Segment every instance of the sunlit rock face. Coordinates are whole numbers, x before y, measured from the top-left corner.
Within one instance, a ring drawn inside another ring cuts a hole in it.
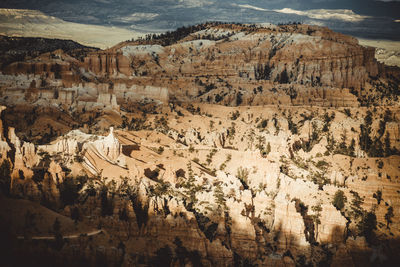
[[[390,77],[398,75],[398,71],[393,68],[386,68],[375,60],[373,48],[360,46],[355,38],[337,33],[326,28],[304,25],[295,25],[258,27],[223,24],[206,24],[162,38],[144,41],[124,42],[104,51],[85,51],[78,59],[60,50],[44,54],[37,58],[9,64],[3,68],[3,82],[7,89],[7,95],[16,97],[18,93],[24,95],[24,99],[30,101],[45,99],[50,102],[70,106],[82,101],[104,103],[103,94],[115,94],[117,103],[108,104],[111,108],[137,101],[152,99],[167,103],[171,98],[183,101],[197,101],[233,105],[243,104],[250,105],[275,104],[290,105],[347,106],[357,105],[357,98],[373,95],[371,88],[378,77]],[[49,86],[57,88],[57,93],[42,90]],[[89,104],[90,109],[97,105]],[[12,89],[26,89],[21,91]]]
[[[80,258],[96,265],[101,258],[107,264],[159,266],[163,265],[246,266],[353,266],[360,262],[365,266],[398,262],[399,217],[396,211],[400,208],[399,182],[399,140],[398,69],[385,67],[375,61],[372,49],[360,47],[354,38],[336,33],[324,28],[306,25],[256,26],[229,24],[205,24],[153,39],[124,42],[107,50],[71,54],[58,50],[19,62],[10,63],[2,69],[0,101],[8,108],[1,107],[0,140],[2,188],[8,200],[16,203],[15,198],[27,198],[44,219],[33,228],[28,213],[25,225],[10,223],[22,243],[27,239],[56,241],[57,225],[41,223],[56,214],[61,222],[61,234],[69,240],[54,247],[75,261],[75,248],[80,245]],[[376,260],[369,261],[370,253],[376,253]]]

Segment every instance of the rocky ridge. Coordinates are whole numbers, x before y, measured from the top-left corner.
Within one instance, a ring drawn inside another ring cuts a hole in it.
[[[98,95],[104,93],[115,94],[119,105],[129,106],[130,102],[147,98],[167,102],[171,99],[182,101],[196,101],[229,105],[249,104],[253,105],[268,104],[301,105],[313,104],[325,106],[339,106],[354,105],[357,96],[363,106],[369,102],[374,102],[386,94],[394,94],[394,99],[384,98],[391,103],[396,103],[399,90],[392,86],[398,79],[399,71],[395,68],[387,68],[374,58],[374,49],[360,46],[356,39],[319,27],[304,25],[289,25],[264,27],[210,23],[164,35],[131,42],[125,42],[107,50],[90,53],[79,60],[59,52],[45,54],[35,59],[22,62],[15,62],[3,68],[2,85],[6,90],[4,95],[15,96],[17,88],[21,93],[28,92],[33,96],[29,101],[42,98],[60,105],[70,105],[72,101],[78,107],[80,99],[87,95],[95,101]],[[52,94],[41,90],[51,86],[63,94]]]

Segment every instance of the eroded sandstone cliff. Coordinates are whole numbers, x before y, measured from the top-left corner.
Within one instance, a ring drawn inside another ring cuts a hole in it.
[[[54,227],[54,243],[38,241],[38,252],[53,256],[35,261],[43,264],[64,261],[66,265],[82,261],[90,265],[101,264],[131,266],[141,265],[246,266],[355,266],[396,265],[399,261],[399,178],[400,122],[398,101],[399,69],[385,67],[375,62],[373,50],[359,46],[354,38],[335,33],[325,28],[303,25],[290,25],[262,27],[214,23],[133,42],[124,42],[108,50],[91,53],[81,60],[58,50],[24,62],[15,62],[3,68],[0,81],[2,102],[9,107],[1,107],[1,192],[8,197],[17,197],[36,202],[76,221],[75,236],[62,243],[63,228]],[[9,247],[9,258],[21,252],[29,260],[35,251],[30,242],[44,237],[32,216],[23,214],[24,225],[7,225],[17,237],[7,236],[6,241],[19,239],[20,243]],[[79,222],[101,229],[95,234],[82,230]]]

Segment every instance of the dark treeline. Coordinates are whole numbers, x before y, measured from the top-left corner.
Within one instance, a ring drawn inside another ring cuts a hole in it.
[[[33,58],[47,52],[53,52],[54,50],[61,49],[68,54],[74,57],[82,60],[85,55],[89,52],[98,50],[98,48],[91,47],[85,46],[71,40],[51,39],[47,38],[33,37],[11,37],[0,35],[0,69],[14,62],[27,60],[25,59],[29,58]]]
[[[147,34],[144,38],[140,37],[136,39],[130,40],[137,42],[141,44],[158,44],[163,46],[167,46],[173,44],[182,39],[193,33],[210,28],[215,26],[224,25],[225,28],[229,29],[233,29],[239,26],[243,29],[240,30],[254,31],[259,27],[255,24],[246,24],[234,22],[211,21],[195,25],[188,26],[184,26],[179,28],[174,31],[168,31],[164,33],[158,34]],[[300,22],[291,22],[287,23],[281,23],[277,26],[292,25],[300,25]]]

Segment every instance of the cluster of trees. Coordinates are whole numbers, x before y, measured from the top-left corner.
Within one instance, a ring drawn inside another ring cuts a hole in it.
[[[190,262],[192,266],[202,266],[201,256],[198,250],[189,250],[183,246],[183,244],[179,237],[176,237],[173,243],[175,245],[175,249],[173,250],[167,245],[161,248],[156,251],[156,255],[151,262],[151,266],[172,266],[170,265],[185,266]]]
[[[312,128],[309,132],[309,136],[308,140],[303,140],[294,142],[292,146],[294,152],[301,150],[299,149],[302,149],[306,152],[310,152],[315,144],[317,144],[320,140],[318,127],[316,123],[314,122],[312,123],[310,128]]]
[[[137,131],[148,128],[145,126],[146,120],[146,118],[131,118],[130,122],[129,122],[127,117],[126,116],[122,116],[122,122],[121,126],[122,128],[126,128],[131,131]]]
[[[193,115],[197,115],[195,114],[199,115],[201,114],[201,110],[200,107],[195,108],[192,104],[190,104],[185,108]]]
[[[62,203],[64,206],[69,205],[74,205],[77,201],[79,194],[80,190],[82,189],[89,179],[87,175],[83,175],[85,176],[71,177],[66,177],[58,186],[60,193],[60,199]]]
[[[224,25],[228,28],[233,29],[238,26],[243,28],[240,30],[245,30],[251,32],[255,31],[259,27],[255,24],[245,24],[234,22],[211,21],[195,25],[185,26],[178,28],[174,31],[169,31],[164,33],[158,34],[147,34],[144,38],[140,37],[137,39],[133,39],[130,41],[135,41],[144,44],[150,43],[155,44],[159,44],[163,46],[167,46],[173,44],[182,39],[193,33],[212,27],[220,25]],[[228,34],[220,37],[217,37],[210,35],[202,37],[211,40],[218,40],[227,38],[231,35]],[[289,22],[285,23],[279,23],[278,26],[288,26],[292,25],[296,26],[303,24],[300,22]]]
[[[316,205],[318,206],[313,206],[312,209],[314,211],[314,215],[310,215],[308,214],[309,208],[306,204],[299,199],[295,198],[291,201],[294,201],[296,210],[302,216],[304,223],[305,228],[304,233],[307,241],[311,244],[315,244],[317,236],[316,235],[316,229],[320,223],[320,219],[319,219],[322,208],[320,204]]]
[[[277,24],[278,26],[282,26],[297,25],[302,25],[302,22],[298,22],[292,21],[294,22],[288,21],[290,22],[282,22]]]
[[[345,130],[341,135],[341,141],[338,146],[337,145],[334,151],[336,152],[334,153],[346,155],[353,157],[355,156],[355,142],[354,137],[351,141],[349,146],[347,146],[347,134]]]
[[[379,80],[375,82],[373,82],[373,84],[375,88],[374,92],[380,94],[374,98],[369,98],[364,101],[365,102],[367,106],[372,103],[382,103],[382,102],[385,98],[389,100],[398,101],[398,99],[400,95],[400,88],[399,90],[400,79],[396,78],[393,74],[389,74],[386,80],[386,84],[382,82]]]
[[[255,28],[255,25],[244,25],[240,23],[232,23],[215,21],[213,22],[207,22],[200,24],[188,26],[184,26],[179,28],[174,31],[169,31],[165,33],[157,34],[150,34],[146,35],[144,39],[140,37],[136,40],[132,39],[132,41],[137,41],[140,43],[150,43],[159,44],[163,46],[167,46],[173,44],[182,39],[193,33],[215,26],[221,25],[225,25],[240,26],[248,28]]]
[[[323,118],[324,116],[324,125],[322,129],[323,132],[328,132],[329,130],[330,125],[331,121],[333,121],[335,117],[336,116],[334,112],[332,112],[329,116],[328,112],[325,112]]]
[[[73,57],[81,59],[89,53],[89,52],[98,50],[98,48],[88,47],[82,45],[76,42],[69,40],[54,39],[50,39],[38,37],[13,37],[1,36],[0,41],[1,42],[0,49],[0,69],[14,62],[23,61],[27,58],[34,58],[42,54],[47,52],[51,52],[56,50],[61,49]]]
[[[257,64],[254,68],[255,79],[258,80],[269,80],[270,78],[271,68],[268,63],[264,64]]]
[[[360,125],[359,145],[361,149],[365,151],[369,157],[386,157],[391,155],[400,154],[397,148],[391,146],[390,139],[390,134],[386,130],[386,123],[390,121],[392,116],[390,111],[388,109],[382,119],[380,121],[376,136],[372,136],[372,130],[373,116],[371,111],[368,111],[364,119],[364,123]],[[350,144],[348,144],[347,134],[344,130],[340,136],[340,142],[338,142],[328,133],[327,139],[328,141],[328,150],[338,154],[342,154],[354,157],[355,153],[356,142],[354,138],[351,139]],[[335,117],[334,113],[331,114],[325,113],[324,118],[324,125],[322,129],[323,132],[329,132],[329,127],[331,122]],[[351,113],[349,109],[345,109],[346,116],[351,116]]]
[[[217,88],[217,87],[214,83],[206,84],[201,81],[202,80],[196,80],[198,81],[194,81],[199,85],[204,87],[204,91],[200,90],[199,89],[198,96],[200,96],[209,92],[212,90]]]
[[[380,157],[389,156],[394,154],[398,154],[400,152],[396,148],[392,148],[390,142],[390,135],[388,132],[383,139],[386,127],[386,123],[391,120],[391,113],[388,109],[385,113],[384,118],[379,123],[379,128],[375,137],[371,137],[370,135],[372,131],[372,127],[371,127],[373,120],[373,116],[371,111],[367,111],[366,117],[364,119],[364,123],[360,125],[360,134],[359,138],[360,148],[366,152],[370,157]]]

